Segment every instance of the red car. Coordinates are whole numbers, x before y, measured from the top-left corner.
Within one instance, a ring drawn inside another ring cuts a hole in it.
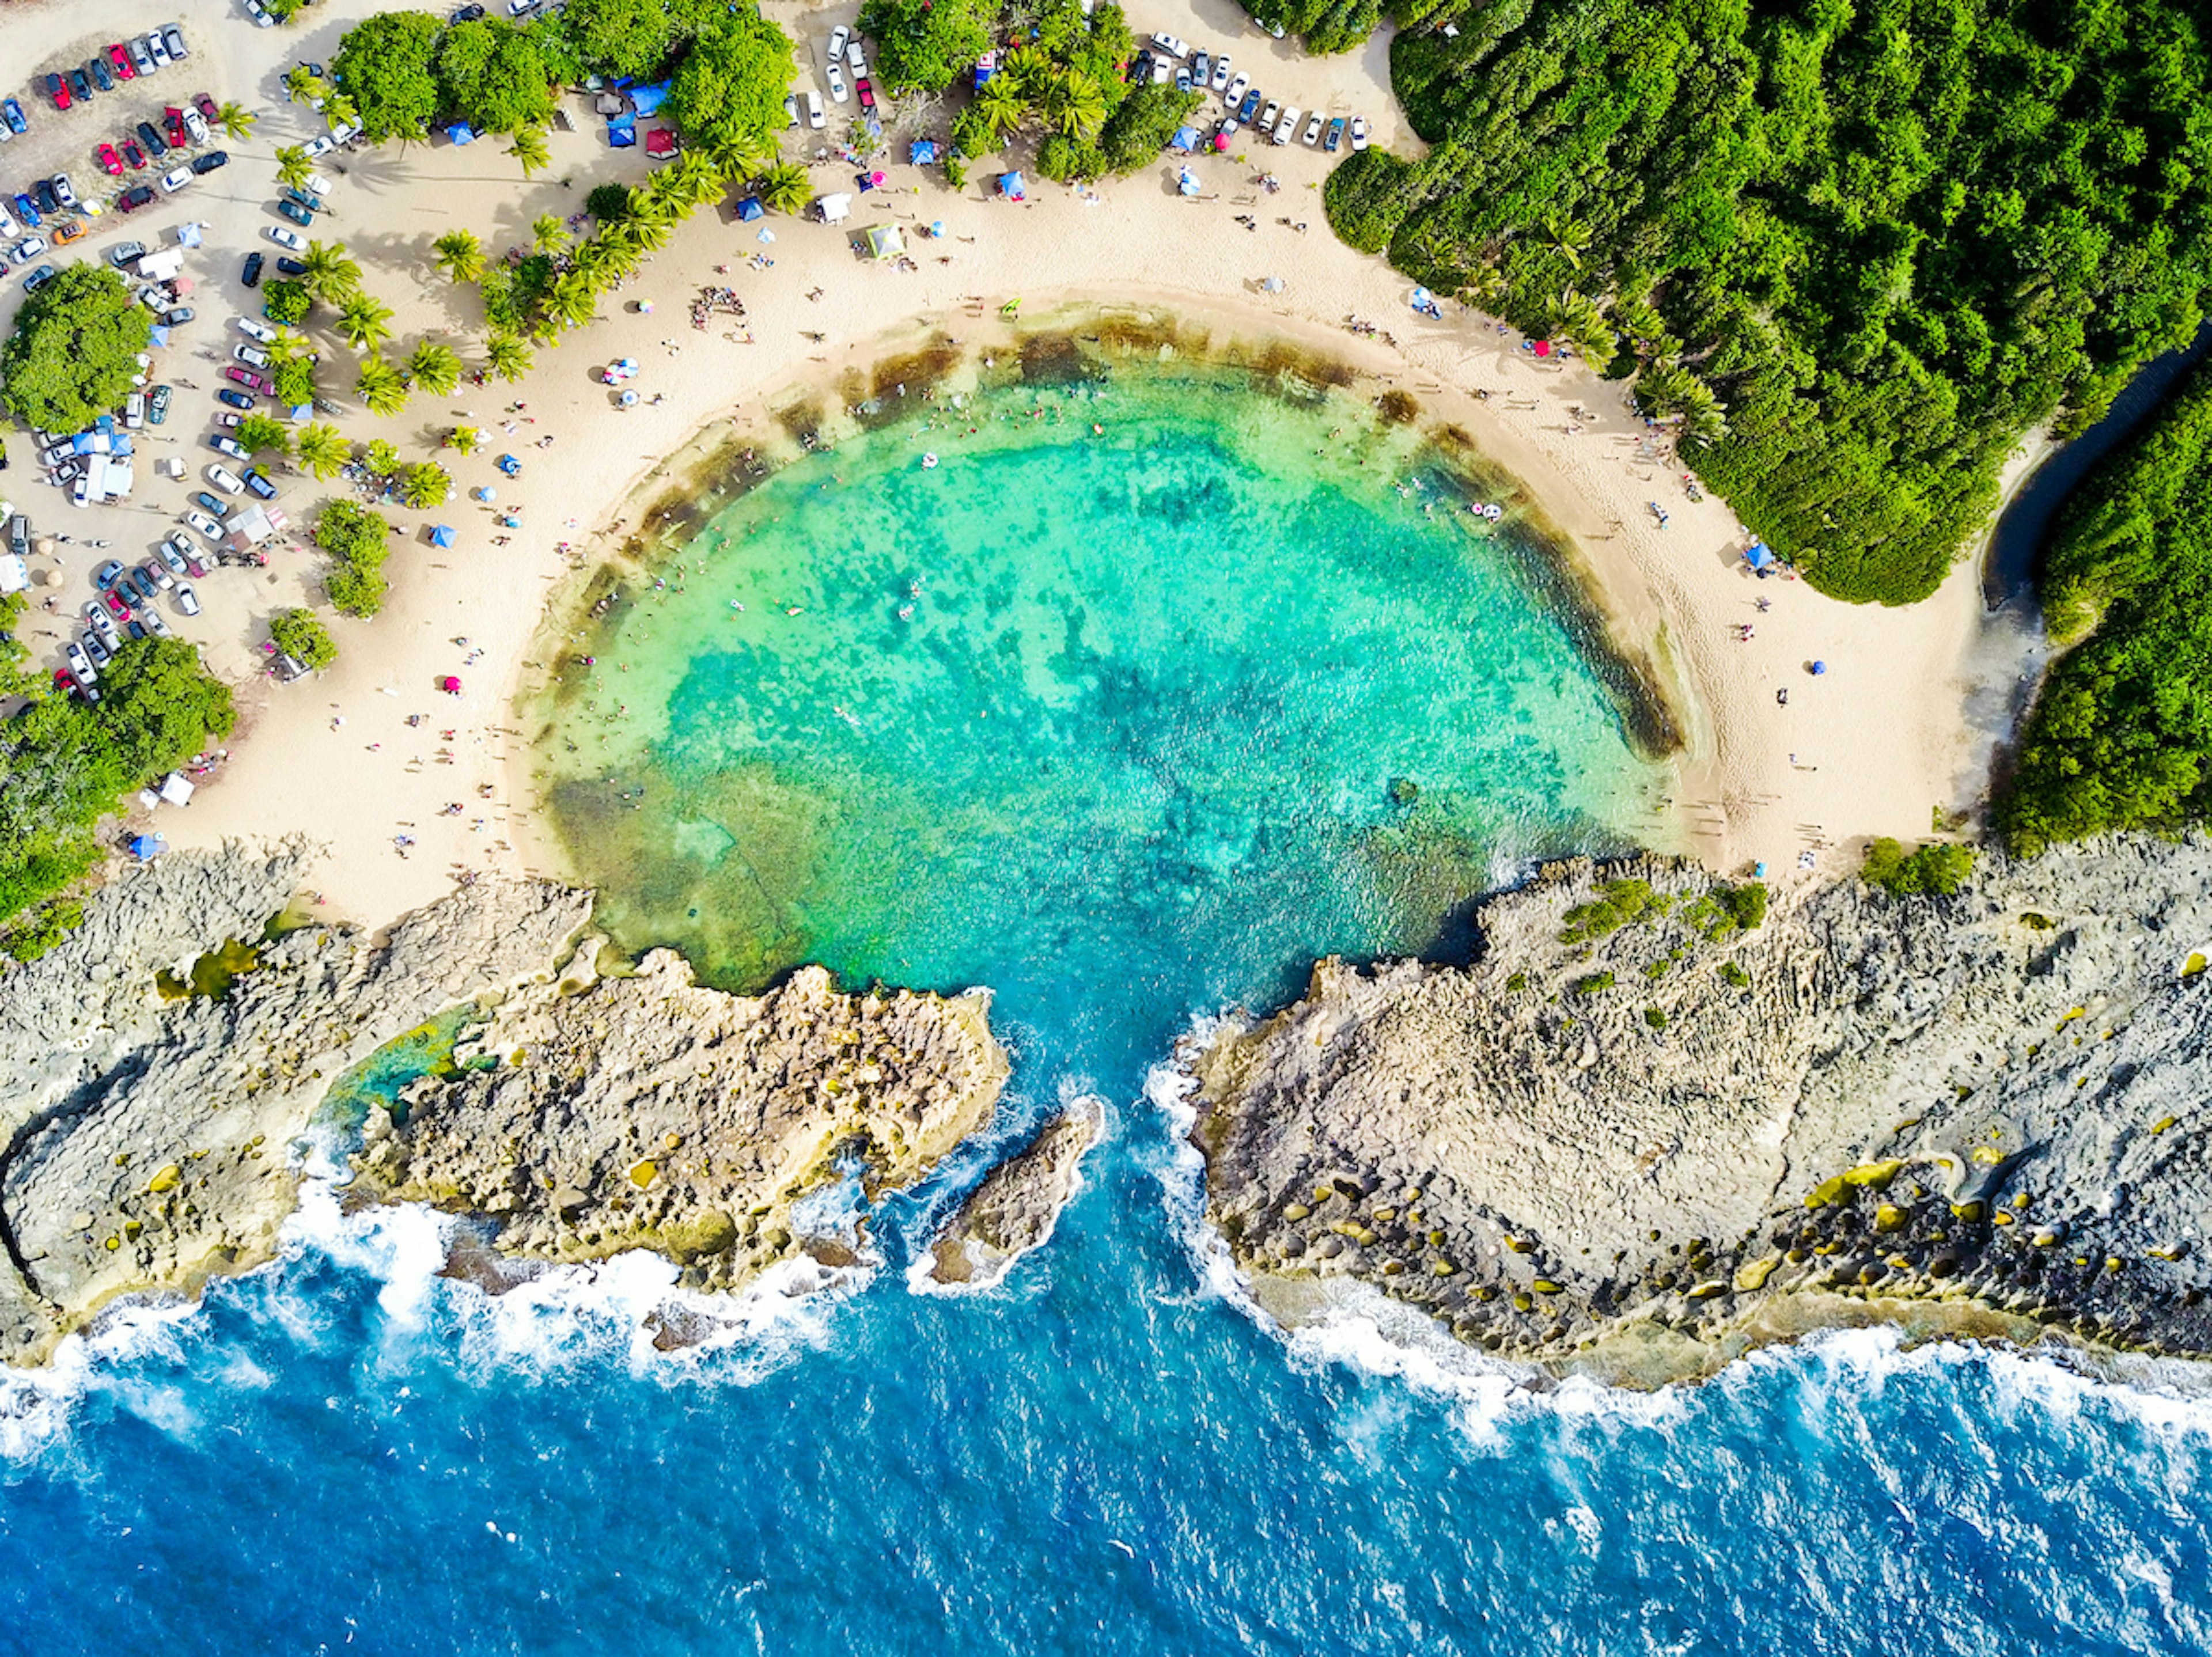
[[[126,214],[137,210],[155,200],[155,191],[152,186],[141,185],[125,191],[118,199],[117,203],[119,210]]]
[[[854,84],[855,90],[861,107],[865,110],[873,110],[876,106],[876,99],[871,82],[866,76],[856,78]]]
[[[106,54],[118,76],[125,81],[135,78],[136,70],[126,46],[121,43],[114,43],[106,49]]]
[[[181,109],[174,106],[165,108],[165,133],[172,148],[183,149],[187,147],[189,140],[187,131],[183,121]]]
[[[149,163],[144,149],[134,139],[127,138],[122,142],[121,148],[122,157],[133,170],[143,170]]]
[[[48,73],[45,78],[45,87],[58,110],[65,111],[71,106],[71,95],[68,83],[60,74]]]
[[[129,621],[131,617],[131,605],[112,586],[104,592],[102,596],[108,608],[118,621]]]
[[[218,107],[210,95],[204,92],[194,96],[193,103],[199,113],[212,125],[219,124],[220,118]]]
[[[123,162],[115,148],[110,143],[103,143],[98,146],[95,153],[97,161],[104,172],[112,176],[119,176],[124,171]]]
[[[225,376],[251,391],[264,395],[273,395],[275,391],[273,381],[255,373],[242,367],[233,365],[223,369]]]

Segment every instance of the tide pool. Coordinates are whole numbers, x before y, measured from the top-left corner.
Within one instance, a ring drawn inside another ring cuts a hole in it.
[[[753,1296],[738,1326],[702,1348],[660,1351],[649,1315],[676,1296],[672,1268],[647,1255],[545,1274],[500,1297],[440,1275],[453,1223],[416,1209],[349,1214],[314,1181],[276,1268],[212,1287],[200,1310],[131,1313],[41,1375],[0,1381],[0,1653],[234,1652],[1196,1654],[2203,1653],[2212,1646],[2212,1417],[2190,1366],[2140,1367],[2128,1388],[2011,1355],[1843,1334],[1759,1355],[1706,1387],[1648,1395],[1528,1383],[1382,1303],[1286,1339],[1250,1310],[1205,1233],[1169,1050],[1218,1007],[1293,995],[1316,954],[1457,950],[1466,901],[1534,858],[1627,844],[1663,795],[1510,513],[1498,539],[1477,530],[1468,498],[1512,499],[1348,399],[1200,375],[1115,373],[1101,383],[996,388],[957,410],[940,404],[782,470],[722,509],[568,649],[536,750],[560,829],[625,946],[673,944],[734,988],[818,958],[849,981],[990,986],[1015,1075],[991,1138],[868,1216],[869,1257],[837,1294]],[[1108,1100],[1108,1131],[1051,1242],[986,1295],[915,1293],[905,1268],[992,1157],[1079,1088]],[[459,1017],[428,1025],[342,1081],[328,1115],[337,1126],[449,1052]]]

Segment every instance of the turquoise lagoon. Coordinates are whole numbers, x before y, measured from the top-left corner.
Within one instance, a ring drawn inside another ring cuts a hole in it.
[[[991,986],[1016,1069],[994,1138],[867,1217],[879,1266],[840,1294],[756,1300],[733,1334],[663,1353],[647,1321],[673,1275],[649,1256],[544,1276],[496,1298],[440,1276],[451,1224],[412,1209],[350,1216],[315,1185],[277,1267],[212,1288],[202,1309],[126,1319],[41,1378],[0,1386],[0,1654],[312,1652],[585,1654],[1343,1654],[2197,1653],[2212,1650],[2212,1409],[2177,1395],[2193,1371],[2144,1369],[2125,1387],[2008,1354],[1840,1334],[1759,1355],[1706,1387],[1647,1395],[1534,1382],[1375,1310],[1286,1338],[1252,1312],[1196,1224],[1198,1176],[1162,1061],[1194,1020],[1293,994],[1316,953],[1462,950],[1467,900],[1535,859],[1644,835],[1665,790],[1515,513],[1492,539],[1464,508],[1510,492],[1346,397],[1228,373],[1112,373],[875,410],[880,428],[784,467],[690,525],[665,561],[567,644],[538,755],[562,834],[627,947],[672,943],[736,988],[819,958],[848,980]],[[903,1268],[990,1156],[1078,1089],[1107,1099],[1109,1129],[1052,1242],[984,1295],[919,1294]],[[347,1081],[345,1109],[440,1057],[444,1027]]]

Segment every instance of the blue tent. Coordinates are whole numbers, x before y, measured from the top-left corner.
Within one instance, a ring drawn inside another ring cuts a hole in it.
[[[455,531],[450,526],[438,525],[432,529],[430,537],[433,545],[441,548],[452,548],[455,543]]]
[[[670,84],[667,81],[647,85],[634,86],[629,89],[629,95],[638,114],[649,117],[657,114],[670,93]]]
[[[635,148],[637,137],[632,118],[625,115],[609,121],[609,141],[611,148]]]
[[[922,140],[914,142],[910,148],[910,163],[918,166],[933,164],[938,159],[938,148],[933,141]]]
[[[1762,572],[1775,567],[1778,561],[1764,542],[1754,540],[1746,552],[1747,561],[1754,571]]]
[[[738,202],[736,208],[737,215],[740,222],[750,222],[762,218],[765,212],[764,205],[757,196],[748,196]]]
[[[170,342],[170,331],[167,326],[161,325],[155,325],[152,330],[149,343],[155,347],[167,346]]]
[[[1195,128],[1184,125],[1176,131],[1171,142],[1171,148],[1179,152],[1188,152],[1195,148],[1199,141],[1199,135]]]
[[[158,835],[143,834],[132,838],[129,844],[129,849],[133,856],[142,861],[149,860],[168,850],[165,838]]]
[[[474,141],[477,135],[471,127],[465,122],[457,122],[446,129],[447,137],[455,146],[464,146]]]
[[[999,185],[1001,194],[1007,199],[1016,201],[1025,200],[1024,180],[1020,172],[1009,172],[1001,175],[999,180]]]

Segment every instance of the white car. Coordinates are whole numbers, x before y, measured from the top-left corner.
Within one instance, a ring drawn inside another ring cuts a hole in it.
[[[808,114],[808,124],[812,130],[820,130],[826,125],[826,117],[822,100],[818,92],[809,89],[805,94]]]
[[[64,646],[65,659],[70,670],[81,682],[89,683],[95,680],[97,676],[82,646],[75,640],[69,640]]]
[[[147,630],[155,636],[167,638],[173,636],[171,629],[158,610],[149,604],[142,608],[139,616]],[[167,587],[173,585],[163,572],[161,585]]]
[[[1301,142],[1310,148],[1316,143],[1327,123],[1325,116],[1320,112],[1315,112],[1311,116],[1303,133]]]
[[[207,480],[228,495],[237,495],[242,493],[244,486],[241,481],[227,469],[218,464],[210,464],[205,468],[204,475]]]
[[[1255,130],[1262,136],[1272,133],[1281,111],[1280,102],[1270,100],[1261,112],[1255,125]]]
[[[7,210],[4,205],[0,205],[0,240],[12,240],[21,234],[21,226]]]
[[[41,237],[31,236],[17,245],[8,255],[9,262],[15,264],[25,264],[47,252],[47,243]]]
[[[1302,112],[1293,106],[1285,110],[1272,130],[1272,141],[1278,145],[1287,144],[1296,137]]]
[[[1222,93],[1231,82],[1231,58],[1225,52],[1215,61],[1210,82],[1211,89],[1217,93]]]
[[[1151,64],[1151,83],[1156,85],[1165,84],[1173,77],[1173,62],[1164,54],[1152,56]]]
[[[1155,33],[1152,38],[1152,44],[1174,58],[1184,58],[1190,55],[1191,49],[1187,43],[1171,34],[1163,32]]]
[[[1368,127],[1364,117],[1354,117],[1351,124],[1350,131],[1351,146],[1355,152],[1364,150],[1369,144]]]
[[[331,181],[322,174],[311,173],[306,177],[302,186],[305,191],[319,197],[327,194],[331,187]]]
[[[849,100],[850,93],[840,64],[833,60],[825,66],[824,76],[832,100],[841,105]]]
[[[196,108],[187,106],[179,112],[191,142],[194,145],[204,145],[208,142],[210,135],[209,127],[204,118]]]
[[[74,209],[79,206],[78,199],[66,174],[58,173],[50,181],[56,197],[64,209]]]
[[[234,410],[224,410],[216,416],[216,424],[226,429],[235,429],[241,424],[245,416]]]
[[[173,595],[178,610],[187,617],[195,616],[199,613],[200,606],[195,592],[191,586],[179,584]]]
[[[866,56],[857,34],[845,47],[843,57],[846,66],[854,77],[864,76],[867,71]]]
[[[852,32],[848,27],[841,24],[834,29],[829,39],[827,56],[832,63],[842,58],[848,42],[852,37]]]
[[[251,457],[237,441],[218,433],[210,436],[209,446],[218,452],[243,463],[249,461]]]
[[[272,343],[278,337],[276,331],[259,321],[250,318],[241,317],[235,319],[238,329],[252,339],[264,343]]]
[[[795,130],[800,125],[801,122],[796,94],[787,95],[783,102],[788,119],[789,127]]]
[[[145,420],[146,398],[144,393],[133,391],[125,400],[125,422],[127,428],[137,429],[143,427]]]
[[[187,567],[183,557],[168,539],[165,538],[159,545],[156,550],[161,561],[174,575],[181,576],[187,574]]]
[[[95,636],[111,650],[119,642],[120,634],[114,618],[102,603],[94,600],[86,605],[85,613]]]
[[[160,189],[165,193],[174,193],[180,191],[191,183],[194,176],[189,167],[179,167],[161,176],[158,181]]]
[[[158,31],[150,32],[144,39],[149,55],[157,68],[167,67],[173,61],[164,40]]]
[[[215,520],[204,513],[193,510],[184,513],[183,520],[187,525],[211,543],[219,545],[223,538],[223,531]]]
[[[305,252],[307,246],[305,239],[291,229],[282,226],[264,227],[264,234],[273,243],[294,252]]]
[[[269,364],[270,359],[267,353],[253,346],[240,344],[234,347],[232,355],[235,361],[255,368],[265,368]]]
[[[1239,71],[1229,83],[1224,95],[1224,106],[1232,112],[1239,108],[1246,94],[1249,90],[1251,82],[1248,75]]]
[[[312,159],[331,152],[337,147],[337,141],[327,133],[313,137],[301,147],[306,155]]]

